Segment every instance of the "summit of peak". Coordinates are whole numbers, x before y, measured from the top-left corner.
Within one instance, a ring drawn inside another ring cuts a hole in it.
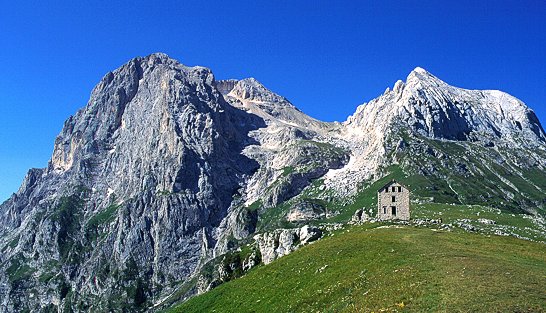
[[[141,58],[142,62],[147,63],[150,65],[161,64],[179,64],[181,63],[177,60],[171,57],[165,53],[160,52],[156,52]]]
[[[139,60],[141,60],[145,62],[158,62],[158,61],[162,63],[169,60],[173,61],[177,61],[165,53],[161,52],[154,52],[156,53],[152,53],[143,57],[138,57],[134,59]]]
[[[250,86],[266,88],[262,83],[255,78],[253,77],[249,77],[247,78],[246,78],[239,80],[239,84],[240,83],[244,85],[248,85]]]
[[[427,70],[421,67],[418,66],[414,68],[412,72],[418,73],[421,74],[430,74]]]
[[[424,79],[432,77],[436,77],[433,75],[425,69],[421,67],[417,67],[413,69],[408,76],[408,79],[410,79],[410,77],[415,77],[420,79]]]
[[[259,98],[265,95],[274,95],[280,97],[267,88],[254,77],[250,77],[239,80],[235,86],[235,90],[237,90],[243,98],[252,98],[256,97]]]
[[[156,52],[145,56],[141,56],[133,58],[128,63],[134,62],[150,67],[154,67],[158,65],[165,65],[171,67],[183,68],[192,69],[206,69],[211,70],[207,68],[202,66],[189,66],[185,65],[178,60],[172,57],[165,53],[161,52]]]
[[[411,82],[418,83],[422,83],[424,82],[429,84],[438,85],[443,85],[447,84],[423,68],[421,67],[417,67],[412,71],[411,71],[406,80],[406,84],[411,84]]]
[[[222,94],[226,95],[233,91],[235,95],[239,96],[243,98],[248,98],[252,94],[256,95],[261,94],[275,94],[268,89],[256,79],[252,77],[248,78],[240,79],[229,79],[216,81],[216,87],[220,90]]]
[[[170,58],[166,53],[160,52],[154,52],[156,53],[152,53],[146,57],[150,58],[149,57],[166,58]]]
[[[267,102],[274,104],[293,107],[293,105],[285,98],[272,91],[266,87],[260,82],[256,79],[252,77],[248,77],[237,81],[235,80],[232,81],[232,86],[228,86],[224,92],[224,93],[229,89],[228,93],[232,96],[244,100],[248,101]]]

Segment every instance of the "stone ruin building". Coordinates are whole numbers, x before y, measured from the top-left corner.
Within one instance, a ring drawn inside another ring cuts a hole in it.
[[[409,202],[410,193],[408,188],[394,180],[392,180],[380,189],[378,191],[378,207],[377,218],[381,220],[391,220],[395,219],[402,220],[410,220],[410,209]]]

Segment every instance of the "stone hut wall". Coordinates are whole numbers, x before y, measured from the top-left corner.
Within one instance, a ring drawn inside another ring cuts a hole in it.
[[[383,188],[378,191],[378,211],[377,218],[384,220],[389,220],[393,219],[408,220],[410,219],[409,202],[409,190],[403,186],[395,182],[387,185]],[[395,209],[395,216],[393,213],[393,206]]]

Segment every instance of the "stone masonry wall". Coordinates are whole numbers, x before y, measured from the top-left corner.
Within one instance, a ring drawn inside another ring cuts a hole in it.
[[[408,220],[410,219],[409,204],[409,190],[403,186],[395,182],[393,182],[378,191],[378,212],[377,217],[382,220],[389,220],[393,219]],[[392,207],[396,207],[396,215],[392,215]],[[394,202],[393,201],[393,196],[395,197]]]

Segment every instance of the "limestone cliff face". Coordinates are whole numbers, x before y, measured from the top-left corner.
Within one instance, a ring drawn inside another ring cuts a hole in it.
[[[387,127],[392,127],[393,121],[406,126],[411,130],[428,137],[432,138],[452,140],[462,140],[474,138],[481,135],[488,135],[509,140],[516,136],[525,136],[532,142],[544,142],[546,138],[544,132],[533,111],[519,100],[505,93],[495,90],[469,90],[451,86],[421,68],[417,68],[407,76],[406,82],[398,81],[392,90],[387,89],[383,95],[358,108],[356,113],[348,119],[347,124],[349,128],[378,129],[384,133]],[[381,127],[379,121],[386,126]]]
[[[425,138],[446,142],[457,142],[463,145],[474,142],[490,146],[503,147],[507,149],[520,149],[527,152],[544,168],[546,164],[540,157],[545,152],[546,135],[534,112],[521,101],[506,93],[495,90],[469,90],[450,86],[422,68],[416,68],[408,76],[405,82],[397,81],[392,89],[388,88],[382,95],[358,107],[355,113],[344,122],[338,136],[352,153],[350,163],[342,169],[330,172],[327,176],[327,184],[335,189],[353,191],[362,177],[371,178],[386,164],[393,164],[390,154],[394,151],[403,148],[405,138]],[[416,157],[419,151],[412,151]]]
[[[19,191],[0,208],[2,238],[13,243],[2,255],[3,268],[1,282],[7,286],[1,299],[3,306],[14,312],[22,308],[37,309],[48,298],[55,304],[95,310],[106,307],[110,297],[128,297],[129,307],[148,306],[170,291],[171,286],[188,278],[199,264],[202,248],[215,243],[210,234],[226,216],[233,197],[242,184],[259,167],[257,162],[241,154],[243,148],[255,142],[247,133],[265,125],[262,119],[230,106],[215,87],[214,78],[210,70],[200,67],[186,67],[162,54],[155,54],[144,58],[137,58],[104,77],[93,91],[88,105],[66,121],[61,134],[57,137],[52,158],[47,169],[30,171]],[[16,270],[23,261],[30,269],[24,273],[25,280],[15,281],[9,270]],[[126,295],[126,285],[134,289],[133,298]],[[36,293],[35,300],[28,298],[31,291]]]
[[[210,70],[202,67],[187,67],[163,54],[153,54],[144,58],[136,58],[105,76],[94,89],[87,105],[67,120],[55,143],[53,154],[47,169],[31,169],[17,193],[0,206],[0,230],[3,253],[0,259],[1,304],[7,311],[34,310],[45,305],[64,310],[144,310],[160,304],[190,278],[208,261],[236,247],[233,240],[252,238],[259,214],[293,196],[330,169],[343,166],[348,158],[345,152],[331,146],[322,147],[319,131],[330,126],[306,116],[284,98],[268,90],[254,79],[216,82]],[[248,206],[257,201],[261,203],[255,211],[249,211]]]
[[[362,106],[344,123],[325,123],[307,116],[285,98],[269,90],[255,79],[216,81],[211,71],[202,67],[186,67],[162,53],[132,60],[104,77],[94,89],[87,105],[67,120],[55,143],[53,154],[47,168],[30,170],[18,191],[0,207],[0,311],[153,311],[174,298],[187,296],[213,285],[208,281],[200,281],[200,273],[206,265],[247,243],[254,241],[266,263],[292,251],[301,244],[319,237],[321,230],[304,226],[308,220],[334,217],[357,192],[360,186],[384,175],[387,168],[396,164],[408,175],[417,175],[447,183],[454,190],[450,182],[480,181],[489,172],[501,183],[488,185],[478,194],[455,194],[455,201],[474,201],[492,195],[528,209],[539,205],[536,194],[545,193],[536,177],[546,169],[546,136],[534,113],[520,101],[502,92],[468,90],[452,87],[420,68],[379,97]],[[516,176],[537,190],[535,194],[519,193],[508,174]],[[243,262],[246,269],[258,259],[253,257]],[[439,149],[443,145],[455,146],[454,150]]]

